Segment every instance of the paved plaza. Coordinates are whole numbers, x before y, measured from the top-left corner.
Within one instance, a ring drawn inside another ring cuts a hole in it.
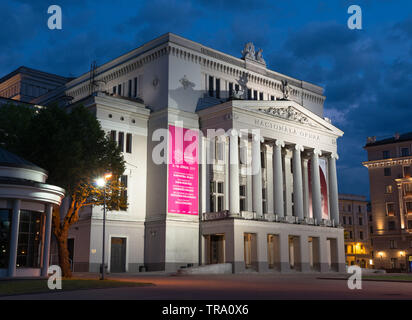
[[[158,273],[132,275],[128,274],[111,274],[107,278],[129,281],[148,282],[154,285],[141,287],[128,287],[105,289],[98,289],[71,291],[58,291],[47,293],[2,297],[1,299],[83,299],[99,299],[176,300],[255,300],[272,299],[276,300],[285,299],[372,299],[412,299],[412,282],[375,281],[363,280],[361,290],[352,290],[348,288],[347,281],[342,278],[347,275],[325,274],[252,274],[206,275],[179,275]],[[76,277],[89,278],[97,278],[98,274],[75,274]]]

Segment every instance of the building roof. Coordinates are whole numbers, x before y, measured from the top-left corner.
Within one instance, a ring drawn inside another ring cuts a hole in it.
[[[63,82],[71,81],[70,80],[74,78],[72,77],[66,77],[51,73],[31,68],[24,66],[20,66],[20,67],[0,78],[0,83],[1,83],[20,73],[33,73],[46,76],[55,78],[60,80]]]
[[[369,137],[367,142],[365,146],[363,147],[365,148],[373,146],[377,146],[382,145],[395,143],[408,141],[412,141],[412,132],[407,132],[409,133],[400,134],[396,134],[393,136],[389,138],[385,138],[380,140],[376,140],[376,137]]]
[[[338,198],[339,196],[339,200],[345,200],[358,201],[362,201],[367,202],[367,200],[366,196],[353,194],[349,194],[339,193]]]
[[[46,173],[47,171],[39,167],[31,162],[24,159],[0,147],[0,166],[19,167],[32,169],[38,171],[44,172]]]

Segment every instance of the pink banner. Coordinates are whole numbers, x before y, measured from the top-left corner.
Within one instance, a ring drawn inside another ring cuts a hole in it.
[[[169,125],[169,141],[168,148],[169,152],[168,157],[169,161],[168,166],[168,212],[173,213],[194,215],[198,215],[198,131],[177,127]]]

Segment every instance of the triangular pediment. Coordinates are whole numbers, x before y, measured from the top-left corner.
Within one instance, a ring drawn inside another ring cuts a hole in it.
[[[319,124],[314,121],[304,114],[292,106],[287,106],[289,107],[273,107],[259,108],[258,111],[271,116],[288,120],[300,123],[300,124],[307,125],[312,127],[319,128]]]
[[[316,129],[324,130],[339,136],[343,135],[342,131],[331,124],[330,120],[322,118],[296,102],[288,100],[277,100],[273,101],[239,101],[236,106],[248,111],[261,114],[276,119],[280,119],[292,122],[304,126],[310,127]]]

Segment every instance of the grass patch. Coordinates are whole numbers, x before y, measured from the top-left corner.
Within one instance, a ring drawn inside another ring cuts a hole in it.
[[[383,280],[402,281],[412,281],[412,275],[390,275],[384,274],[386,275],[369,275],[361,277],[364,279],[375,280]]]
[[[110,280],[78,279],[62,279],[62,290],[50,290],[47,285],[47,280],[42,279],[40,280],[34,279],[32,280],[10,280],[0,281],[0,296],[10,295],[25,294],[66,291],[90,289],[112,288],[125,287],[137,287],[151,285],[148,283],[134,282]]]

